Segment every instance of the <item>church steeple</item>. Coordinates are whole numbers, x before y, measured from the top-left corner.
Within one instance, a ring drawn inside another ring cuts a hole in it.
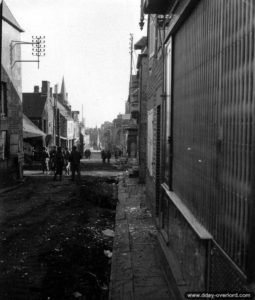
[[[61,88],[61,92],[60,92],[62,100],[64,104],[68,104],[68,94],[67,94],[65,85],[64,76],[63,76]]]

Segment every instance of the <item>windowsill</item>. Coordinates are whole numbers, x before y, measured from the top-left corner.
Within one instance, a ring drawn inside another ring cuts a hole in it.
[[[192,228],[196,233],[200,239],[205,240],[212,239],[212,236],[206,229],[196,218],[188,208],[177,195],[173,192],[169,191],[169,190],[166,184],[161,185],[165,192],[168,196],[170,200],[175,206],[182,215],[187,222]]]

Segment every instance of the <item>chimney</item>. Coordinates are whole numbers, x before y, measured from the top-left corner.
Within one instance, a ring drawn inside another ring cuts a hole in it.
[[[50,95],[51,99],[53,95],[53,89],[54,88],[50,87]]]
[[[41,93],[45,95],[49,95],[50,91],[50,82],[48,81],[42,81],[42,84]]]
[[[34,86],[34,93],[39,93],[40,91],[39,90],[39,86]]]

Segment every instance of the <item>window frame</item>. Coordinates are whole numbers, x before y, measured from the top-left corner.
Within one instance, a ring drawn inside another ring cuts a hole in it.
[[[7,139],[8,133],[6,130],[2,130],[1,132],[0,130],[0,161],[6,160],[8,157],[8,153],[7,149],[8,141]]]
[[[157,41],[156,40],[157,35],[156,20],[156,15],[150,15],[149,26],[149,58],[151,58],[155,56],[156,50]]]
[[[154,112],[153,107],[151,110],[147,111],[147,168],[151,177],[153,174],[153,126]]]
[[[164,86],[165,96],[165,102],[164,109],[165,107],[164,120],[165,118],[164,127],[164,148],[163,155],[164,155],[163,159],[164,163],[163,176],[163,182],[171,189],[172,182],[171,184],[172,160],[171,150],[172,146],[172,74],[173,66],[172,62],[173,58],[173,48],[172,37],[170,37],[164,46],[165,58]]]
[[[1,81],[1,90],[0,107],[0,115],[1,119],[4,118],[6,118],[8,115],[8,109],[7,92],[7,82]]]

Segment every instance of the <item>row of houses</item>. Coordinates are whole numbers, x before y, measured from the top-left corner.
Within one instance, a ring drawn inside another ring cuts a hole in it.
[[[141,108],[140,108],[138,100],[139,91],[138,84],[139,83],[137,75],[132,75],[132,73],[130,77],[128,98],[125,104],[125,113],[119,113],[115,119],[111,122],[106,122],[101,126],[100,131],[100,139],[102,148],[111,150],[113,152],[117,151],[123,155],[133,158],[138,158],[138,126]]]
[[[0,25],[1,35],[0,43],[1,55],[1,87],[0,110],[0,188],[23,178],[24,150],[29,152],[28,144],[39,150],[44,146],[58,145],[70,149],[72,145],[78,145],[81,152],[83,153],[83,148],[85,132],[84,122],[79,122],[79,111],[72,111],[68,101],[68,95],[66,92],[64,77],[63,79],[60,93],[55,89],[51,89],[49,81],[42,81],[42,87],[35,86],[33,93],[22,93],[21,56],[21,34],[23,30],[4,1],[1,1],[1,21]]]
[[[254,52],[255,13],[253,1],[225,0],[142,0],[140,25],[144,27],[144,18],[147,18],[147,34],[133,46],[139,53],[137,64],[136,84],[136,97],[130,92],[129,99],[130,104],[138,102],[137,133],[137,155],[140,167],[140,182],[146,182],[147,199],[152,209],[158,229],[158,237],[167,274],[175,279],[178,293],[183,297],[186,291],[242,292],[254,290],[255,274],[255,205],[255,163],[254,92],[255,88],[254,75]]]
[[[57,90],[57,86],[54,87],[55,93],[54,93],[49,81],[42,81],[41,90],[39,86],[34,86],[34,91],[31,93],[23,93],[23,113],[44,133],[44,137],[35,139],[32,132],[30,139],[28,134],[26,138],[27,142],[38,148],[45,146],[49,148],[55,145],[70,149],[74,145],[78,146],[83,153],[81,137],[84,133],[85,128],[83,123],[79,121],[79,111],[72,111],[71,106],[68,101],[68,95],[66,92],[65,82],[63,77],[60,94]]]
[[[116,154],[134,158],[137,157],[137,120],[132,118],[130,113],[120,114],[111,122],[107,121],[102,124],[100,128],[99,133],[100,148],[110,150],[111,152]]]

